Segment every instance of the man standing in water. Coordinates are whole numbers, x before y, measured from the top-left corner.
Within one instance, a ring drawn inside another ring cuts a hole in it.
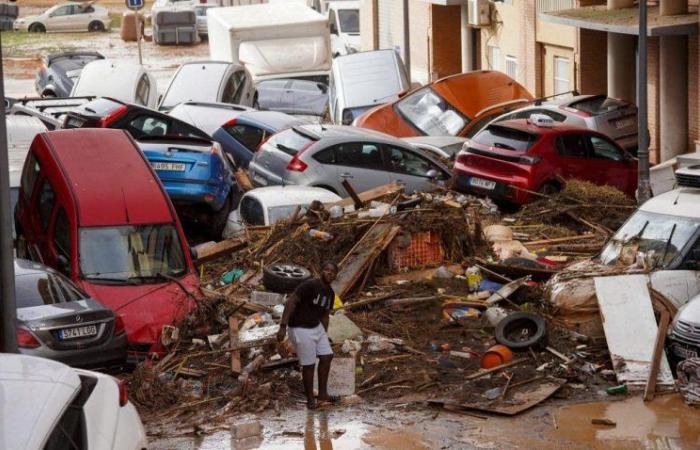
[[[338,401],[336,397],[328,396],[327,385],[333,354],[327,334],[330,312],[333,307],[335,294],[331,286],[337,275],[338,269],[336,264],[330,261],[323,264],[320,278],[310,279],[300,284],[286,302],[277,338],[279,342],[283,342],[289,326],[289,339],[295,347],[299,362],[302,367],[302,378],[307,400],[307,409],[315,409],[324,404]],[[317,356],[319,360],[318,369],[318,398],[314,397],[313,391],[314,381],[314,370]]]

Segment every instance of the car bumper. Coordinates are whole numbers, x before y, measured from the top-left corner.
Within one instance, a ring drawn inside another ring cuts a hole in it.
[[[165,183],[166,191],[173,202],[178,206],[207,206],[213,211],[218,211],[225,205],[226,199],[230,190],[230,186],[225,188],[208,184],[184,184],[169,182]]]
[[[502,180],[497,178],[455,170],[451,181],[453,189],[463,193],[483,195],[487,196],[496,200],[503,200],[518,204],[523,204],[529,202],[529,196],[526,192],[516,189],[511,181]],[[493,183],[493,188],[488,188],[476,185],[474,180],[482,180]],[[520,188],[525,186],[516,186]]]
[[[127,355],[127,340],[126,333],[118,336],[113,337],[102,344],[79,349],[65,350],[56,350],[42,344],[40,347],[32,349],[20,348],[19,353],[27,355],[41,357],[61,362],[70,366],[75,367],[89,369],[104,369],[125,366]]]
[[[680,337],[672,332],[668,339],[668,350],[674,360],[678,361],[694,357],[698,357],[700,354],[700,345]]]

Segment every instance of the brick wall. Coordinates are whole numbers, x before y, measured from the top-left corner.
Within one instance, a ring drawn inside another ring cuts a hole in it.
[[[430,7],[431,21],[431,29],[430,50],[431,54],[430,71],[431,79],[434,80],[453,74],[461,73],[461,34],[460,25],[461,17],[460,6],[441,6],[433,5]]]
[[[688,151],[695,151],[695,142],[700,140],[700,123],[699,100],[700,93],[698,67],[699,54],[698,35],[691,35],[688,39],[688,97],[689,101],[688,108],[689,113],[688,146]]]

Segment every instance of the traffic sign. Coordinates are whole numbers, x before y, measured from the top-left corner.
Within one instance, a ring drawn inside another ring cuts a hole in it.
[[[126,0],[126,4],[127,8],[134,10],[138,10],[142,9],[145,5],[145,0]]]

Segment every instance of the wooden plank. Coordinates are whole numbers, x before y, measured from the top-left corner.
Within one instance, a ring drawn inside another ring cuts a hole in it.
[[[237,318],[233,315],[228,318],[229,330],[229,334],[230,348],[235,349],[239,344],[239,322]],[[231,350],[231,369],[234,374],[241,374],[241,367],[240,350]]]
[[[631,389],[644,387],[651,369],[658,328],[656,322],[648,289],[648,277],[644,275],[625,275],[621,276],[601,277],[594,278],[597,299],[607,343],[616,375],[619,383],[627,383]],[[660,386],[669,387],[675,385],[667,359],[663,357],[656,382]]]
[[[371,228],[361,239],[357,246],[345,257],[341,266],[337,277],[332,286],[336,294],[341,298],[345,296],[355,284],[363,272],[388,245],[399,232],[400,227],[392,224],[383,223]]]
[[[661,313],[652,360],[652,363],[647,380],[644,396],[644,401],[648,401],[653,400],[655,394],[657,378],[663,354],[665,340],[670,320],[670,315],[668,311],[664,309]]]
[[[363,207],[363,203],[354,189],[350,183],[347,179],[343,179],[341,183],[346,190],[352,200],[353,200],[356,211]]]
[[[398,283],[396,282],[405,281],[412,282],[428,280],[433,276],[437,268],[414,271],[381,277],[376,280],[378,285],[392,285]],[[463,272],[462,266],[459,264],[454,264],[446,267],[450,272],[455,273]]]
[[[395,182],[373,188],[357,195],[362,203],[367,203],[373,200],[376,200],[388,195],[396,194],[403,191],[404,187],[400,184]],[[331,207],[337,205],[344,207],[354,205],[354,201],[350,196],[327,206]]]
[[[253,189],[254,187],[246,171],[239,168],[234,172],[234,176],[237,184],[240,189],[245,192]]]
[[[238,239],[228,239],[203,248],[203,249],[197,251],[197,257],[194,263],[198,265],[232,253],[247,247],[247,243]]]
[[[583,240],[598,238],[600,236],[593,234],[586,234],[582,235],[548,239],[525,242],[522,244],[526,246],[544,245]]]

